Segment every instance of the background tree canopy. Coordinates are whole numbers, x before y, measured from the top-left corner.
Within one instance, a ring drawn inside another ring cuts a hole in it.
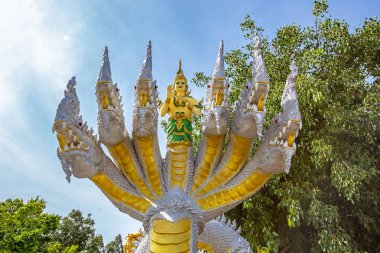
[[[263,31],[254,20],[247,16],[241,26],[247,44],[240,49],[232,50],[226,54],[227,72],[231,86],[231,98],[232,104],[236,100],[242,87],[251,77],[253,37],[257,32],[263,39],[262,50],[270,80],[270,91],[266,105],[267,109],[266,120],[267,124],[280,110],[280,101],[291,61],[295,60],[299,68],[299,76],[296,82],[303,121],[303,127],[297,140],[298,147],[289,175],[282,174],[273,177],[266,186],[248,200],[228,213],[229,217],[237,220],[238,224],[242,226],[243,236],[249,240],[254,250],[262,252],[380,252],[380,179],[379,175],[380,157],[380,23],[377,18],[366,19],[363,26],[352,31],[345,21],[334,19],[327,13],[328,5],[326,0],[316,1],[312,13],[315,18],[315,26],[307,27],[289,25],[279,29],[274,39],[268,41]],[[205,86],[209,77],[197,72],[192,80],[197,86]]]
[[[42,200],[38,198],[29,200],[26,204],[21,199],[9,199],[0,203],[0,253],[15,253],[13,252],[28,253],[34,252],[43,253],[77,253],[81,252],[96,253],[122,253],[122,239],[120,235],[104,247],[102,235],[95,235],[94,221],[89,214],[85,218],[79,210],[73,210],[65,217],[61,217],[57,215],[45,213],[46,203]]]

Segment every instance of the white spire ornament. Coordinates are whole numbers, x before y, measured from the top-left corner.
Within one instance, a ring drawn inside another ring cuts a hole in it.
[[[224,46],[223,39],[220,43],[219,48],[219,50],[212,76],[213,79],[225,79],[225,75],[224,60]]]
[[[291,71],[287,79],[281,100],[281,106],[284,108],[291,108],[292,110],[292,117],[297,119],[301,122],[301,114],[299,110],[299,106],[298,97],[296,89],[295,81],[298,75],[298,68],[296,65],[295,61],[293,60],[290,66],[290,71]]]
[[[205,108],[203,129],[204,133],[208,134],[219,135],[223,135],[227,130],[229,110],[227,106],[229,102],[229,89],[228,80],[226,79],[224,61],[224,43],[221,39],[212,75],[212,79],[207,86],[206,97],[207,95]]]
[[[139,78],[140,79],[147,79],[152,80],[152,55],[151,51],[152,47],[151,45],[151,41],[149,41],[147,46],[146,55],[145,60],[144,58],[143,64],[140,71]]]
[[[70,121],[75,120],[74,124],[78,122],[79,109],[80,103],[76,93],[76,80],[74,75],[69,81],[64,92],[64,97],[61,101],[58,107],[56,114],[55,121],[62,121],[60,120]]]
[[[290,73],[286,82],[284,91],[283,92],[281,103],[282,106],[285,106],[285,102],[286,103],[292,100],[297,101],[298,104],[298,98],[295,86],[295,80],[298,75],[298,69],[294,60],[291,64],[290,67],[291,73]]]
[[[253,53],[254,61],[252,68],[253,84],[257,83],[261,83],[268,84],[269,82],[269,77],[266,71],[266,68],[264,60],[262,56],[261,49],[261,40],[260,36],[256,34],[254,38],[255,42]]]
[[[108,83],[113,84],[112,80],[111,73],[110,63],[108,55],[108,47],[106,46],[104,50],[103,56],[103,60],[99,73],[97,80],[97,82],[98,84],[103,83]]]

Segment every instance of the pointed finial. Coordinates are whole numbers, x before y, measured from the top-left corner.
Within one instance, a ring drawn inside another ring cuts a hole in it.
[[[67,122],[75,122],[78,120],[79,116],[79,100],[77,96],[75,87],[76,83],[76,80],[74,75],[69,81],[64,92],[64,97],[59,104],[58,107],[55,118],[55,122],[60,120],[64,120]]]
[[[260,49],[261,47],[261,37],[256,33],[255,32],[254,39],[255,43],[254,45],[254,49]]]
[[[139,76],[139,79],[152,79],[152,54],[151,50],[152,48],[151,41],[149,40],[146,51],[146,55],[141,68]]]
[[[182,72],[182,65],[181,58],[179,58],[179,64],[177,74]]]
[[[266,71],[266,68],[264,60],[262,56],[261,49],[261,39],[260,37],[257,33],[254,38],[255,42],[255,44],[253,50],[253,55],[254,61],[252,67],[252,71],[253,83],[257,83],[257,82],[269,84],[269,77]]]
[[[298,99],[298,97],[295,85],[295,81],[298,75],[298,69],[294,60],[293,60],[290,66],[290,69],[291,71],[287,79],[284,90],[282,95],[281,104],[283,106],[285,106],[286,103],[293,101],[297,101]]]
[[[180,57],[179,61],[178,70],[175,78],[175,82],[177,80],[184,79],[187,84],[187,80],[183,72],[182,67],[182,62]]]
[[[298,75],[298,67],[296,66],[296,62],[293,60],[290,66],[291,73],[290,75],[293,79],[294,81],[295,79]]]
[[[99,74],[97,79],[97,83],[108,83],[112,84],[112,79],[111,74],[110,63],[108,55],[108,47],[106,46],[103,53],[103,60],[102,64],[100,68]]]
[[[224,43],[222,39],[219,46],[219,50],[215,66],[213,72],[212,78],[215,79],[225,79],[225,75],[224,60]]]
[[[74,90],[75,92],[76,78],[74,75],[69,81],[67,85],[67,91],[72,91]]]

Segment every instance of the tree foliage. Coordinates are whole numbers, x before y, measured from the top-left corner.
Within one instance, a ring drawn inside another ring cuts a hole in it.
[[[122,239],[121,235],[118,235],[115,239],[108,244],[106,245],[104,253],[121,253],[123,252],[123,248]]]
[[[87,217],[83,217],[82,213],[78,210],[72,210],[67,217],[62,218],[58,229],[55,234],[55,240],[60,243],[63,247],[67,247],[71,245],[75,245],[78,246],[78,252],[86,250],[86,251],[95,253],[102,252],[103,246],[103,240],[101,235],[96,235],[94,225],[96,224],[89,213]]]
[[[65,217],[61,217],[57,215],[45,213],[46,202],[38,198],[30,200],[26,203],[19,199],[9,199],[0,203],[0,253],[31,252],[42,253],[77,253],[81,252],[96,253],[122,253],[122,240],[120,235],[104,247],[102,236],[95,234],[94,221],[89,213],[85,218],[79,210],[73,210]]]
[[[280,105],[281,96],[289,70],[290,61],[295,60],[299,68],[299,76],[296,82],[303,121],[303,127],[297,140],[297,151],[292,163],[291,172],[287,175],[278,175],[272,178],[268,184],[251,198],[228,213],[228,216],[236,220],[243,230],[243,236],[249,240],[257,252],[380,252],[380,179],[379,174],[380,156],[380,21],[376,18],[365,19],[364,25],[351,32],[347,22],[330,17],[327,11],[328,5],[326,0],[316,1],[312,13],[316,19],[314,25],[309,27],[290,25],[280,28],[272,40],[265,37],[264,32],[248,15],[240,25],[247,43],[243,48],[229,51],[226,55],[227,71],[231,86],[231,98],[232,104],[236,100],[242,87],[251,76],[253,38],[255,34],[260,34],[263,39],[262,50],[270,80],[271,89],[267,102],[266,124],[281,110]],[[201,77],[200,82],[205,79],[198,72],[194,79]]]
[[[43,200],[37,199],[32,199],[25,205],[23,201],[18,199],[14,200],[7,200],[4,202],[0,202],[0,252],[46,252],[49,243],[53,242],[53,232],[57,229],[59,222],[59,216],[50,214],[42,213],[46,206],[46,204]]]

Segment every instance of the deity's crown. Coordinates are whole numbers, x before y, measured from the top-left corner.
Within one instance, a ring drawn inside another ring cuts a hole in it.
[[[185,80],[185,81],[187,85],[187,80],[183,72],[182,67],[181,59],[179,59],[179,65],[177,73],[175,79],[175,83],[178,80],[182,79]]]

